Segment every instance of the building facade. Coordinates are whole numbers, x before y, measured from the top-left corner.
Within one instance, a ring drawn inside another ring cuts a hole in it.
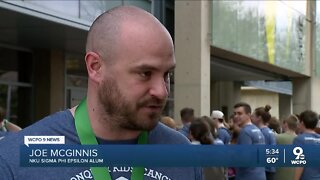
[[[87,33],[92,22],[101,13],[113,7],[121,5],[132,5],[140,7],[154,14],[167,28],[174,39],[177,67],[171,82],[171,93],[163,114],[173,116],[176,121],[180,119],[179,111],[184,107],[191,107],[195,109],[196,115],[210,115],[211,109],[220,109],[228,115],[232,114],[233,104],[241,100],[247,101],[255,107],[271,102],[273,107],[272,113],[281,118],[293,112],[298,113],[306,109],[311,109],[320,112],[320,101],[316,98],[320,87],[320,43],[317,43],[320,35],[320,28],[318,23],[320,16],[320,4],[316,1],[213,1],[165,0],[126,0],[104,1],[71,0],[66,1],[8,0],[0,0],[0,7],[0,53],[0,106],[7,108],[6,117],[21,126],[25,127],[51,113],[76,105],[86,95],[87,77],[84,61],[85,46]],[[257,99],[261,93],[264,98]]]
[[[45,1],[31,0],[1,0],[0,3],[0,53],[0,106],[6,109],[6,118],[22,127],[25,127],[51,113],[71,107],[75,105],[86,95],[87,85],[87,75],[84,61],[86,37],[90,26],[95,18],[103,12],[114,7],[122,5],[131,5],[140,7],[154,14],[159,20],[165,24],[171,33],[173,33],[173,22],[169,20],[173,18],[174,5],[172,1],[130,0],[100,1],[75,0],[61,1],[43,0]],[[171,96],[171,105],[173,100]]]
[[[270,99],[273,99],[272,103],[276,104],[272,113],[281,118],[291,113],[299,113],[307,108],[320,112],[320,101],[317,95],[320,90],[320,65],[318,35],[319,37],[319,2],[315,1],[175,1],[175,40],[177,67],[175,74],[175,110],[188,106],[193,107],[198,115],[210,115],[211,109],[220,109],[228,115],[232,114],[233,106],[236,102],[244,100],[253,105],[253,108],[266,105]],[[271,95],[267,98],[256,96],[257,92],[242,87],[250,86],[268,91],[263,95],[273,92],[277,96]],[[179,111],[175,111],[175,117],[179,119]]]

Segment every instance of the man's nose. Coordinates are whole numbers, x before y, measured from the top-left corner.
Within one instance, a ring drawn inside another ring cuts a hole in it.
[[[153,82],[152,85],[151,89],[150,90],[150,95],[159,99],[163,100],[167,98],[169,94],[169,83],[163,78],[159,78],[159,79]]]

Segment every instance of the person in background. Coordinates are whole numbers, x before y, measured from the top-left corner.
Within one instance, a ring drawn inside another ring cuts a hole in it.
[[[101,14],[92,24],[88,33],[86,47],[85,60],[88,76],[87,96],[82,100],[78,106],[50,115],[17,133],[6,136],[0,143],[0,170],[1,180],[10,180],[17,179],[22,180],[55,179],[80,179],[85,174],[86,179],[104,180],[109,179],[114,180],[125,179],[154,180],[155,175],[160,179],[189,180],[202,180],[202,169],[195,167],[132,167],[117,165],[99,168],[86,166],[60,167],[26,167],[20,166],[20,148],[24,143],[24,136],[55,135],[64,136],[66,145],[80,145],[92,144],[97,146],[119,144],[129,144],[133,145],[146,144],[150,145],[157,144],[190,144],[189,140],[179,132],[175,131],[159,122],[160,117],[169,95],[170,75],[175,67],[174,46],[170,34],[157,18],[148,12],[140,8],[132,6],[117,6]],[[130,148],[126,152],[131,153]]]
[[[271,117],[270,121],[268,123],[268,127],[272,130],[274,134],[280,134],[282,132],[280,122],[276,117]]]
[[[302,145],[307,144],[320,145],[320,135],[318,134],[314,131],[318,123],[319,119],[318,120],[319,117],[317,113],[308,109],[300,114],[299,118],[300,124],[299,122],[300,130],[303,132],[293,139],[293,144],[296,145]],[[299,167],[295,168],[295,173],[294,180],[311,180],[320,179],[320,168],[319,166],[317,167]]]
[[[230,128],[229,128],[231,135],[231,139],[230,144],[234,145],[237,144],[237,139],[239,135],[241,129],[234,121],[234,114],[233,114],[229,116],[228,124]],[[228,167],[227,174],[228,180],[235,180],[236,172],[236,168],[232,167]]]
[[[276,134],[276,143],[280,145],[284,145],[291,144],[293,143],[293,139],[297,136],[296,133],[296,131],[299,121],[297,116],[293,114],[292,114],[288,116],[288,117],[284,119],[282,124],[282,128],[284,132],[280,134]],[[275,179],[278,180],[293,180],[294,178],[294,170],[296,170],[292,167],[277,167],[276,170]]]
[[[199,118],[196,118],[192,121],[189,130],[190,128],[189,139],[190,139],[192,144],[197,145],[208,145],[213,144],[212,135],[211,137],[209,124],[207,123],[207,119],[210,118],[206,116],[203,116]],[[213,180],[211,179],[220,180],[225,180],[226,178],[225,173],[225,169],[222,167],[204,167],[203,170],[204,180]]]
[[[264,144],[265,144],[265,140],[261,130],[251,123],[251,108],[249,104],[242,102],[241,102],[234,105],[234,123],[235,123],[241,128],[240,133],[237,139],[237,144],[242,145]],[[263,167],[243,167],[241,168],[236,168],[236,180],[264,180],[266,179],[265,168]]]
[[[189,138],[191,142],[191,144],[199,145],[200,144],[204,145],[213,144],[212,137],[211,139],[210,132],[210,128],[204,119],[200,118],[195,118],[191,123],[189,129]]]
[[[17,132],[21,130],[22,129],[18,126],[10,122],[6,119],[5,118],[5,112],[4,108],[0,107],[0,130],[1,134],[0,132],[0,138],[2,133],[2,137],[3,136],[7,134],[6,132]]]
[[[268,124],[271,118],[271,114],[269,112],[271,108],[271,106],[269,105],[264,106],[266,107],[260,107],[255,109],[254,113],[252,114],[251,119],[252,123],[258,127],[261,131],[264,136],[266,146],[267,145],[276,145],[276,141],[275,136],[273,132],[268,126]],[[266,172],[266,179],[269,180],[274,180],[276,169],[275,167],[267,167],[265,168]]]
[[[189,129],[190,125],[194,118],[194,109],[186,107],[182,109],[181,109],[180,113],[182,124],[183,122],[183,128],[178,131],[184,135],[184,136],[188,137],[189,133]]]
[[[221,111],[217,110],[213,110],[211,114],[211,117],[216,125],[217,129],[217,132],[218,138],[222,140],[225,145],[230,144],[231,138],[230,132],[229,131],[225,125],[224,115]]]
[[[315,129],[315,132],[319,134],[320,134],[320,120],[319,121]],[[320,119],[320,115],[319,114],[319,119]]]
[[[228,122],[229,130],[231,135],[231,139],[230,144],[237,144],[237,139],[239,135],[241,128],[237,125],[238,124],[234,122],[234,114],[233,114],[231,115],[230,116]]]
[[[176,130],[176,125],[175,120],[168,116],[163,116],[165,117],[161,117],[160,122],[161,122],[167,126],[175,130]]]
[[[279,144],[291,144],[293,143],[293,139],[297,136],[296,132],[298,127],[299,122],[299,118],[294,114],[292,114],[283,120],[282,125],[283,133],[279,134],[276,135],[276,143]]]
[[[212,138],[213,142],[213,144],[218,145],[222,145],[224,144],[222,140],[220,139],[219,138],[217,132],[217,125],[213,120],[213,119],[207,116],[202,116],[201,119],[203,120],[208,124],[210,132],[210,137]]]

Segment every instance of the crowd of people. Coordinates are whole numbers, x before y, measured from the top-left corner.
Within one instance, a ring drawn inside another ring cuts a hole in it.
[[[206,116],[198,117],[194,117],[194,110],[191,108],[183,108],[180,112],[183,127],[177,130],[190,139],[192,144],[200,144],[205,145],[209,144],[218,145],[227,145],[232,144],[247,145],[254,144],[277,145],[275,144],[284,145],[293,144],[297,145],[306,144],[320,144],[320,134],[316,132],[320,127],[319,116],[316,112],[308,110],[301,112],[301,114],[292,114],[280,121],[276,118],[272,116],[270,112],[271,106],[267,105],[263,107],[259,107],[252,111],[251,106],[247,103],[241,102],[234,105],[234,110],[230,118],[226,119],[223,112],[217,110],[213,110],[210,117]],[[304,168],[282,167],[278,168],[274,167],[266,167],[234,168],[233,167],[223,168],[214,167],[212,168],[204,168],[204,179],[222,179],[265,180],[293,180],[320,179],[320,168]]]
[[[273,168],[256,167],[244,168],[222,167],[208,167],[204,168],[194,167],[138,167],[131,167],[131,171],[120,171],[118,167],[58,167],[54,168],[44,167],[21,167],[19,150],[26,136],[42,136],[54,135],[65,136],[65,144],[72,145],[101,144],[176,144],[211,145],[226,146],[230,144],[320,144],[320,136],[315,130],[319,120],[318,114],[312,111],[307,110],[298,115],[291,115],[283,121],[281,130],[279,123],[270,115],[270,106],[256,108],[252,113],[250,105],[246,103],[238,103],[234,105],[233,115],[228,120],[220,110],[214,110],[206,116],[195,117],[193,108],[183,108],[180,113],[183,127],[179,129],[175,121],[170,117],[160,117],[169,94],[170,74],[175,68],[173,41],[165,27],[151,14],[139,8],[130,6],[120,6],[109,10],[98,17],[93,23],[89,30],[87,39],[85,61],[88,74],[88,87],[87,96],[75,107],[50,115],[17,133],[6,135],[0,142],[0,177],[5,180],[20,179],[70,179],[76,179],[84,174],[91,179],[134,179],[132,178],[151,180],[158,175],[160,179],[187,180],[216,179],[258,180],[287,179],[320,179],[320,168]],[[13,126],[1,117],[1,126],[3,132],[9,130]]]

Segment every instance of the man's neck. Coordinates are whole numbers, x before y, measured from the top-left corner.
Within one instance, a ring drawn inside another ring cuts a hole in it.
[[[288,134],[292,134],[296,135],[295,131],[288,129],[288,130],[284,132]]]
[[[115,123],[111,123],[110,119],[104,119],[108,116],[102,116],[98,114],[101,114],[96,109],[92,108],[88,108],[89,120],[91,124],[94,133],[96,137],[107,140],[125,140],[134,139],[138,137],[141,132],[140,131],[136,131],[128,130],[118,127]],[[76,108],[76,106],[69,110],[72,114],[74,117]],[[93,106],[89,106],[87,107],[91,107]],[[101,117],[105,117],[105,118],[101,118]]]
[[[225,128],[225,125],[224,124],[219,122],[218,124],[218,128]]]
[[[268,127],[268,126],[264,124],[260,124],[259,127],[261,129],[267,127]]]
[[[306,129],[302,132],[305,133],[315,134],[316,132],[314,130],[310,129]]]
[[[248,121],[241,126],[241,128],[246,127],[244,126],[251,125],[252,124],[250,120]]]

